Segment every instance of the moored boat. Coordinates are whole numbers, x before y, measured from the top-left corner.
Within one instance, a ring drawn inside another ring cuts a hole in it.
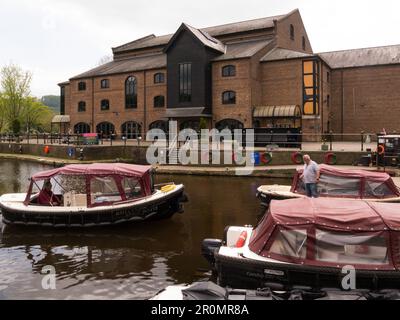
[[[362,199],[370,201],[383,202],[400,202],[400,191],[388,173],[383,172],[355,169],[341,169],[323,164],[318,167],[320,167],[320,179],[318,185],[318,193],[320,197],[356,199]],[[263,207],[268,207],[270,202],[274,199],[278,200],[300,198],[306,197],[305,187],[303,182],[300,178],[303,172],[303,168],[299,168],[294,175],[291,186],[275,185],[264,185],[259,187],[257,191],[257,196],[260,200]]]
[[[110,164],[70,165],[56,169],[38,173],[31,177],[31,181],[27,193],[15,194],[6,194],[0,197],[0,206],[3,222],[9,225],[39,226],[46,227],[88,227],[117,225],[140,221],[167,218],[178,212],[183,212],[183,203],[187,201],[183,185],[168,184],[155,186],[152,167],[117,163]]]
[[[400,289],[400,208],[398,204],[321,198],[317,199],[305,198],[272,202],[268,212],[256,227],[227,227],[224,240],[219,241],[207,239],[203,241],[203,256],[208,260],[215,271],[220,285],[246,289],[264,288],[270,283],[280,283],[284,288],[294,286],[308,286],[315,289],[326,288],[348,289],[346,285],[355,285],[357,289],[379,290],[384,289]]]

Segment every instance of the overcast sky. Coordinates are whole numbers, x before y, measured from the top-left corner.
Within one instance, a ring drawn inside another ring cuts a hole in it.
[[[0,0],[0,67],[11,62],[33,72],[32,93],[37,96],[49,94],[59,94],[57,83],[67,80],[71,77],[94,67],[103,56],[111,54],[111,48],[149,34],[161,35],[175,32],[182,21],[199,28],[287,13],[295,8],[299,8],[314,51],[319,52],[365,47],[400,44],[400,1],[396,0],[296,0],[149,0],[15,0]]]

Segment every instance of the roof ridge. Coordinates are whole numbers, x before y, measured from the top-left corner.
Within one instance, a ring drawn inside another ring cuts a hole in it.
[[[157,36],[153,34],[151,34],[140,38],[124,44],[116,47],[111,48],[114,50],[115,49],[120,49],[124,47],[132,44],[141,42],[142,41],[150,39],[157,38]]]

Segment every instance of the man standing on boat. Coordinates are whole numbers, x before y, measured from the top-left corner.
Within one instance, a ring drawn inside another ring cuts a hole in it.
[[[304,155],[303,160],[304,158],[304,164],[305,162],[303,173],[300,178],[302,179],[305,185],[305,186],[307,197],[313,198],[317,198],[318,196],[317,185],[319,183],[320,175],[320,170],[318,164],[314,161],[313,161],[309,155]]]

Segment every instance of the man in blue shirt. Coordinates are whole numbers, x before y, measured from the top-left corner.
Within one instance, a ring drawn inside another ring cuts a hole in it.
[[[305,162],[303,173],[300,178],[302,179],[305,185],[305,186],[307,197],[313,198],[317,198],[318,196],[317,185],[319,183],[320,175],[320,170],[318,164],[314,161],[312,161],[309,155],[304,155],[303,160],[304,158],[304,164]]]

